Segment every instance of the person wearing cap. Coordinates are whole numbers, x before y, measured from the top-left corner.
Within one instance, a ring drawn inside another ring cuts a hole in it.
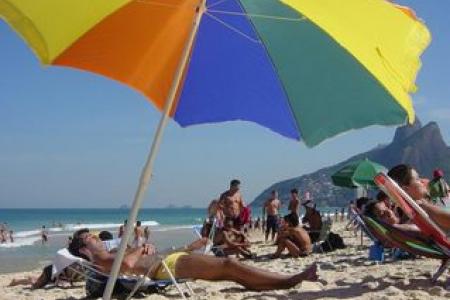
[[[433,172],[433,179],[429,182],[428,187],[430,195],[431,201],[435,204],[446,206],[445,199],[449,198],[449,187],[447,183],[446,183],[444,179],[444,175],[443,171],[439,169],[435,169]]]

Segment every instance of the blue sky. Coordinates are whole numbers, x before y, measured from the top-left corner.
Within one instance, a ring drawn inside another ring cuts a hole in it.
[[[125,86],[93,74],[57,67],[43,67],[23,42],[4,22],[0,22],[0,207],[20,208],[25,207],[115,207],[131,202],[160,114],[144,97]],[[310,149],[299,143],[282,137],[252,123],[239,122],[197,126],[183,129],[171,121],[168,127],[154,168],[154,177],[143,207],[160,207],[170,204],[202,207],[226,188],[231,178],[241,178],[244,198],[249,202],[268,186],[277,181],[301,175],[343,160],[355,154],[392,140],[394,128],[377,127],[346,133]],[[439,122],[445,141],[450,142],[450,19],[447,14],[450,10],[450,0],[410,0],[398,2],[414,8],[419,16],[425,20],[433,35],[433,41],[422,58],[423,66],[418,78],[419,92],[413,96],[417,114],[424,123],[433,120]]]

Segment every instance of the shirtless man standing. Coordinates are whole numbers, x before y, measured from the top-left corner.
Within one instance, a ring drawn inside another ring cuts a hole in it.
[[[267,213],[266,229],[265,234],[265,241],[267,242],[270,231],[271,231],[271,238],[273,242],[278,229],[278,211],[281,207],[281,203],[279,199],[278,198],[278,194],[276,190],[271,191],[271,198],[268,199],[265,203],[263,209],[263,217]]]
[[[141,221],[137,221],[134,230],[134,234],[133,247],[139,247],[143,245],[145,240],[144,235],[144,231],[142,227],[141,226]]]
[[[230,183],[230,189],[221,194],[219,202],[219,206],[222,208],[225,218],[225,222],[232,221],[235,229],[240,230],[241,226],[240,214],[244,206],[244,202],[241,194],[239,190],[240,188],[240,181],[234,178]]]
[[[172,253],[164,257],[160,257],[153,246],[147,244],[141,247],[127,250],[120,269],[121,273],[148,275],[150,279],[163,280],[170,279],[170,276],[163,266],[162,261],[168,266],[175,278],[181,278],[198,279],[214,281],[220,281],[224,280],[236,282],[248,289],[257,291],[290,288],[305,280],[315,281],[319,278],[316,273],[317,266],[313,265],[303,272],[296,274],[279,274],[244,264],[230,258],[219,258],[211,256],[190,253],[194,250],[207,243],[207,239],[201,239],[186,247],[181,251]],[[76,233],[69,248],[69,252],[73,255],[87,259],[95,265],[101,272],[109,273],[115,258],[116,253],[106,251],[103,243],[95,236],[85,231],[80,234]]]
[[[296,214],[296,215],[298,219],[299,213],[299,208],[300,204],[299,193],[298,189],[295,188],[291,190],[291,199],[289,203],[288,209],[291,213]]]

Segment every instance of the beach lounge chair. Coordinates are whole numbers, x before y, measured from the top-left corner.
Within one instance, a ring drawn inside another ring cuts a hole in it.
[[[424,245],[433,247],[435,253],[429,254],[431,255],[426,257],[441,259],[442,263],[440,267],[431,280],[436,281],[441,274],[447,269],[450,264],[450,241],[445,233],[428,215],[397,183],[388,176],[382,173],[381,173],[374,177],[374,181],[380,189],[384,191],[403,211],[410,219],[421,231],[426,240]],[[395,235],[390,234],[394,241],[399,242],[401,241],[399,239],[395,239]],[[399,233],[398,229],[392,231],[395,233]],[[412,253],[408,249],[398,247]],[[409,243],[406,245],[410,246],[413,244]],[[416,251],[418,247],[414,247]]]
[[[355,218],[356,223],[357,221],[358,226],[367,237],[375,243],[377,242],[381,242],[376,237],[370,230],[368,226],[362,217],[363,217],[362,215],[358,214]]]
[[[86,278],[86,292],[88,297],[101,297],[107,281],[109,277],[107,274],[101,272],[91,263],[79,257],[74,256],[65,248],[58,251],[56,256],[53,261],[52,279],[62,273],[64,269],[71,268],[73,272],[78,273]],[[163,266],[171,278],[170,280],[153,280],[143,276],[119,276],[116,286],[115,291],[130,293],[127,298],[128,300],[138,291],[146,293],[150,293],[161,292],[169,286],[174,285],[183,299],[186,299],[184,290],[182,289],[180,284],[184,283],[189,292],[188,294],[193,295],[194,293],[187,280],[176,280],[166,264],[162,262]],[[73,268],[76,264],[82,267],[83,272],[77,268]]]
[[[440,276],[448,267],[450,258],[446,254],[433,240],[426,237],[417,236],[375,219],[364,216],[363,218],[370,229],[369,229],[377,238],[381,243],[390,245],[403,250],[411,254],[424,257],[443,260],[441,265],[432,277],[432,281],[435,283]]]

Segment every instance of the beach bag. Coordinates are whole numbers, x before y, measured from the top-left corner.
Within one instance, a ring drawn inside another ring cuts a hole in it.
[[[346,248],[346,246],[341,236],[330,231],[327,238],[324,242],[322,242],[321,246],[323,250],[323,251],[328,252],[333,251],[337,249],[342,249]]]
[[[87,275],[86,280],[85,288],[87,299],[91,298],[95,299],[103,296],[104,291],[106,287],[107,282],[108,278],[99,274],[87,269],[86,274]],[[113,295],[119,295],[124,293],[128,290],[117,280],[113,291]]]
[[[369,260],[383,262],[384,260],[384,248],[382,244],[378,242],[375,242],[369,249]]]

